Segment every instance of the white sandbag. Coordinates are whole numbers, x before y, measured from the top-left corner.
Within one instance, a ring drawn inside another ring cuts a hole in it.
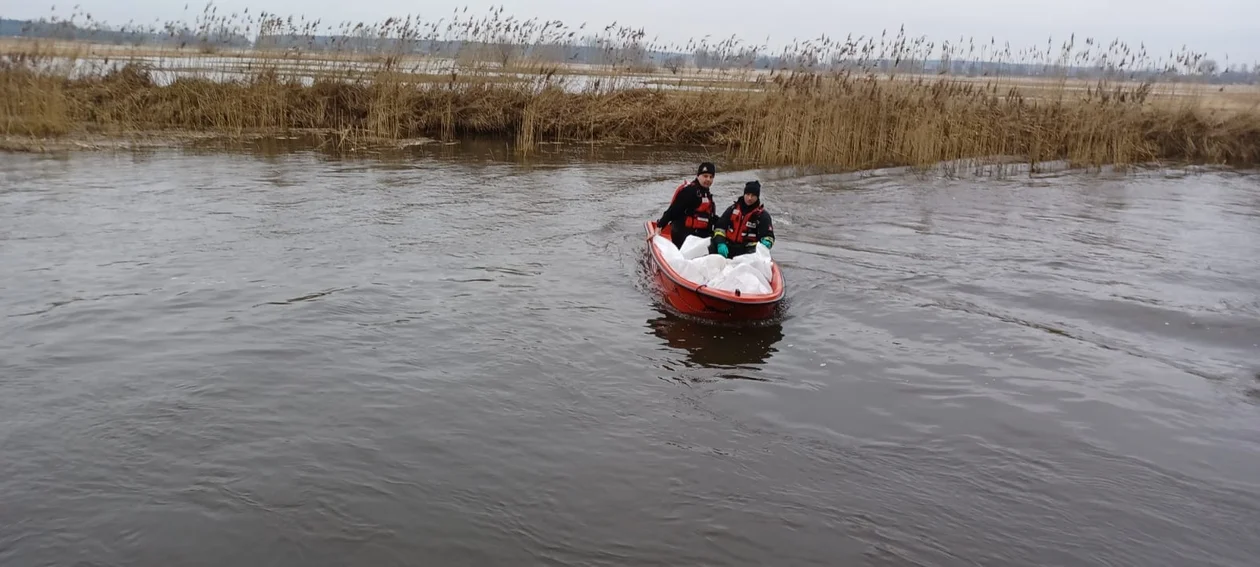
[[[657,235],[652,238],[653,244],[663,257],[667,264],[677,269],[677,265],[687,260],[682,255],[679,249],[674,245],[672,241],[662,236]]]
[[[762,285],[764,285],[766,289],[770,289],[770,278],[767,274],[773,275],[769,271],[769,263],[759,260],[747,265],[753,268],[752,274],[754,273]],[[767,271],[764,275],[762,272],[762,267]],[[734,266],[733,264],[731,270]]]
[[[768,287],[772,279],[773,273],[773,260],[771,256],[770,249],[759,242],[755,245],[756,255],[759,259],[754,265],[763,276]]]
[[[758,254],[744,254],[731,260],[732,264],[747,265],[753,267],[765,282],[769,282],[773,277],[771,262],[766,258]]]
[[[708,280],[707,275],[703,267],[690,261],[684,261],[675,271],[683,278],[688,281],[698,285]]]
[[[707,287],[729,291],[739,290],[743,294],[765,294],[771,291],[769,282],[772,277],[772,263],[769,250],[758,242],[755,254],[745,254],[732,259],[725,258],[718,254],[707,254],[709,238],[687,237],[681,250],[670,240],[661,236],[654,236],[652,240],[666,262],[682,278],[698,285],[703,283]],[[689,259],[688,254],[697,255]]]
[[[734,264],[745,264],[751,266],[757,270],[764,282],[768,283],[773,278],[772,263],[769,249],[759,242],[755,245],[755,253],[749,254],[745,254],[735,257],[730,261]]]
[[[666,262],[680,277],[698,284],[707,280],[704,269],[683,257],[680,251],[671,240],[658,235],[653,237],[652,243],[660,252]]]
[[[710,238],[703,238],[693,235],[689,235],[685,240],[680,250],[684,258],[691,260],[697,259],[709,254],[708,250],[710,243]]]
[[[729,265],[729,260],[717,254],[712,254],[693,259],[687,261],[695,266],[701,274],[701,279],[697,282],[706,282],[718,276]]]
[[[707,286],[711,288],[733,292],[738,290],[742,295],[751,295],[766,294],[771,292],[769,284],[762,279],[760,273],[749,264],[731,264],[717,277],[709,281]]]

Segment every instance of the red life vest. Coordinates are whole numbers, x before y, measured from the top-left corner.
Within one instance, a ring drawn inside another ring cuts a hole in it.
[[[741,210],[738,201],[731,214],[731,230],[725,235],[728,240],[736,244],[756,241],[756,227],[748,227],[749,222],[758,216],[764,209],[763,205],[759,202],[755,208],[745,213]]]
[[[714,202],[710,193],[703,196],[701,205],[684,218],[684,226],[689,229],[694,230],[704,229],[708,228],[711,222],[711,218],[715,210]],[[681,191],[689,185],[689,182],[685,182],[677,187],[671,201],[676,200]]]

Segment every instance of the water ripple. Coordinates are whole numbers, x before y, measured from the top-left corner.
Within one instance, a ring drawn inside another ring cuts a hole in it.
[[[790,285],[783,316],[763,325],[712,325],[664,310],[648,283],[641,221],[659,215],[673,188],[702,159],[671,152],[588,161],[587,150],[553,148],[522,162],[497,161],[501,147],[461,153],[443,145],[400,160],[337,161],[304,151],[254,157],[237,153],[158,152],[142,160],[92,153],[55,161],[20,154],[0,158],[0,256],[6,269],[0,277],[0,564],[414,564],[418,558],[441,564],[1126,565],[1251,565],[1259,552],[1260,388],[1260,270],[1260,183],[1254,175],[1047,175],[1002,179],[930,179],[892,170],[859,175],[797,177],[774,171],[726,171],[714,186],[720,202],[734,197],[745,179],[759,177],[781,233],[775,251]]]

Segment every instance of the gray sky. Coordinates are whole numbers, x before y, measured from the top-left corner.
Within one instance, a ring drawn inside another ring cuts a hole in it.
[[[1010,42],[1013,51],[1028,47],[1044,48],[1049,37],[1057,48],[1073,31],[1080,38],[1092,36],[1106,44],[1118,38],[1134,46],[1145,41],[1149,52],[1163,55],[1184,45],[1193,51],[1206,52],[1224,66],[1227,53],[1230,63],[1260,63],[1260,0],[1199,0],[1192,2],[1165,0],[954,0],[950,1],[890,0],[846,4],[821,0],[773,0],[765,3],[748,0],[637,0],[603,3],[579,0],[502,0],[492,3],[446,0],[404,1],[398,0],[220,0],[219,14],[245,9],[320,18],[327,24],[348,20],[375,22],[391,16],[417,15],[428,21],[450,16],[455,7],[468,6],[468,15],[482,15],[493,5],[503,5],[506,13],[522,18],[557,19],[574,28],[582,23],[601,28],[611,22],[645,28],[648,37],[683,45],[689,39],[709,35],[720,40],[734,34],[745,43],[781,46],[797,39],[815,38],[823,34],[843,39],[847,34],[877,36],[886,28],[891,35],[903,23],[909,36],[925,35],[934,42],[962,37]],[[187,13],[181,0],[134,0],[130,3],[114,0],[73,0],[56,6],[58,14],[67,15],[73,5],[111,24],[177,19],[190,20],[206,3],[193,0]],[[54,3],[0,0],[0,16],[23,18],[46,17]]]

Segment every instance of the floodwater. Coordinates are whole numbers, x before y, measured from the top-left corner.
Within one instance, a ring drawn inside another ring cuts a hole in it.
[[[1231,173],[1067,174],[945,180],[899,174],[802,177],[767,171],[720,171],[716,188],[722,205],[753,175],[762,179],[791,300],[781,319],[759,327],[716,327],[677,318],[656,304],[643,272],[643,227],[701,157],[679,153],[557,151],[520,161],[490,146],[416,148],[411,155],[339,160],[314,151],[175,151],[0,157],[0,566],[274,565],[963,565],[1252,566],[1260,546],[1260,177]]]
[[[146,69],[154,84],[168,86],[180,78],[194,78],[218,81],[246,81],[257,76],[265,69],[275,70],[281,79],[309,86],[319,79],[355,79],[359,73],[371,73],[381,68],[381,62],[344,59],[293,59],[278,53],[273,57],[240,56],[232,57],[208,55],[158,56],[126,54],[119,58],[98,57],[92,58],[53,57],[36,65],[37,69],[73,78],[99,76],[118,71],[129,65],[138,65]],[[563,75],[546,78],[545,83],[570,92],[586,92],[620,88],[646,88],[670,90],[700,90],[701,86],[661,78],[657,75],[623,72],[615,76],[596,73]],[[404,63],[399,68],[400,72],[427,75],[449,76],[452,72],[466,77],[473,75],[491,80],[519,81],[523,84],[542,84],[544,77],[539,74],[503,71],[481,68],[474,70],[460,68],[453,59],[433,58],[414,63]],[[749,90],[740,88],[711,85],[702,88],[734,91]]]

